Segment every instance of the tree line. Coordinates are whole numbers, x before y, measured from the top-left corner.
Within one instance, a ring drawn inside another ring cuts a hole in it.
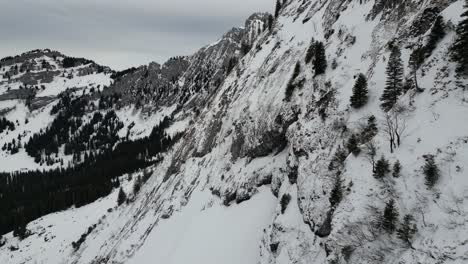
[[[66,168],[60,168],[48,171],[39,170],[26,172],[0,173],[0,208],[2,208],[2,215],[0,215],[0,233],[5,233],[14,230],[21,235],[27,223],[44,215],[66,209],[71,206],[80,207],[107,195],[115,188],[119,186],[118,177],[147,167],[159,161],[153,158],[158,154],[167,151],[181,136],[180,134],[170,137],[164,131],[171,123],[170,119],[166,118],[158,125],[153,128],[150,136],[139,139],[120,142],[113,148],[105,150],[101,153],[91,153],[85,156],[83,162],[75,166]]]

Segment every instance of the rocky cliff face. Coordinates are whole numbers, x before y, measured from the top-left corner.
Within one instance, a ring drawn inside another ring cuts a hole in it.
[[[196,107],[206,104],[208,99],[220,86],[232,67],[236,64],[239,57],[243,56],[242,49],[246,49],[245,44],[249,48],[260,34],[266,29],[268,14],[262,13],[256,13],[249,18],[243,28],[233,28],[216,42],[204,47],[192,56],[184,57],[174,57],[162,65],[155,63],[140,67],[120,77],[116,83],[106,91],[107,94],[120,93],[127,99],[123,103],[128,105],[134,103],[142,107],[152,108],[177,104],[186,110],[194,108],[196,112],[201,110]]]
[[[165,106],[176,122],[167,131],[184,131],[184,137],[165,156],[161,163],[146,169],[152,176],[128,204],[116,207],[117,191],[90,205],[43,217],[27,225],[34,234],[22,241],[7,235],[6,245],[0,248],[0,259],[14,263],[33,261],[52,263],[142,263],[157,260],[166,263],[374,263],[467,263],[468,183],[465,170],[468,165],[468,124],[464,120],[468,113],[466,93],[467,80],[455,75],[454,64],[448,60],[448,50],[453,42],[454,24],[458,23],[463,1],[341,1],[337,0],[307,1],[294,0],[285,2],[271,30],[264,30],[268,15],[253,15],[243,29],[233,29],[217,42],[188,57],[176,58],[163,65],[151,64],[121,76],[105,93],[120,92],[125,99],[121,103],[148,107],[150,116]],[[413,80],[409,58],[415,47],[425,43],[433,17],[442,16],[446,23],[446,34],[415,74],[421,89],[410,88],[398,99],[399,115],[390,117],[378,107],[386,80],[385,70],[392,46],[400,46],[406,79]],[[397,227],[402,228],[404,215],[412,215],[417,231],[409,242],[380,228],[385,206],[392,198],[399,213]],[[304,59],[312,39],[325,43],[328,66],[325,74],[315,75],[312,65]],[[368,79],[369,103],[357,110],[348,106],[356,76],[362,72]],[[346,144],[352,135],[363,135],[370,115],[375,115],[378,133],[371,141],[360,143],[361,154],[349,154]],[[392,165],[398,160],[402,166],[399,177],[386,176],[380,180],[374,177],[372,161],[384,156]],[[431,190],[424,183],[424,163],[433,157],[442,176]],[[389,122],[395,118],[402,141],[393,152],[388,146]],[[130,193],[137,172],[133,177],[124,176],[121,180],[126,192]],[[285,100],[285,91],[291,83],[296,86],[290,100]],[[77,250],[71,246],[83,233],[85,240]],[[299,73],[292,72],[299,63]],[[369,154],[371,144],[376,154]],[[335,198],[338,185],[339,199]]]

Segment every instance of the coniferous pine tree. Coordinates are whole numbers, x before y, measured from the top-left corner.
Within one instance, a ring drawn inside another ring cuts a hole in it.
[[[442,16],[438,16],[435,21],[433,25],[426,45],[424,46],[420,45],[414,49],[410,56],[410,65],[413,77],[413,83],[415,87],[418,92],[422,92],[423,90],[419,88],[417,77],[417,72],[418,70],[424,62],[426,58],[430,57],[430,56],[435,49],[438,43],[443,39],[446,34],[445,29],[445,24]]]
[[[348,154],[344,148],[340,146],[339,145],[329,165],[329,170],[332,170],[338,168],[343,165],[348,155]]]
[[[318,41],[315,44],[315,49],[314,54],[313,65],[315,72],[315,76],[325,73],[327,66],[326,56],[325,51],[325,47],[323,43]]]
[[[412,245],[411,241],[414,236],[417,232],[417,227],[415,223],[414,222],[414,218],[412,215],[408,214],[404,216],[403,221],[400,228],[397,230],[397,234],[398,238],[399,238],[405,242],[410,246]]]
[[[252,48],[250,44],[246,42],[242,42],[241,45],[241,51],[243,55],[245,55],[249,53],[251,49]]]
[[[315,41],[313,38],[306,53],[305,61],[306,63],[307,64],[311,62],[314,56],[315,52]]]
[[[135,180],[133,187],[133,192],[135,196],[139,191],[141,189],[142,181],[141,177],[139,175]]]
[[[399,178],[401,173],[401,163],[397,160],[394,164],[393,169],[392,176],[395,178]]]
[[[457,68],[457,72],[463,75],[468,75],[468,17],[468,0],[465,0],[465,6],[464,4],[465,11],[461,14],[462,20],[458,25],[456,30],[457,36],[454,44],[452,50],[453,59],[458,63]]]
[[[277,0],[276,2],[275,11],[275,18],[278,18],[280,10],[281,10],[282,6],[281,2],[279,1],[281,0]]]
[[[383,155],[376,163],[375,166],[374,174],[373,174],[375,178],[380,179],[386,176],[390,171],[389,167],[389,163],[385,158]]]
[[[377,122],[376,121],[376,117],[373,115],[371,115],[368,119],[367,123],[367,127],[366,127],[364,132],[363,133],[363,138],[366,142],[370,140],[376,136],[378,132]]]
[[[359,155],[359,154],[361,150],[359,146],[359,141],[356,135],[354,133],[349,139],[346,146],[349,152],[354,154],[355,156]]]
[[[119,207],[122,204],[126,201],[127,197],[125,193],[122,188],[122,186],[119,190],[118,196],[118,200],[117,200]]]
[[[438,16],[436,19],[429,35],[429,38],[427,44],[425,48],[425,56],[428,57],[432,54],[433,51],[436,47],[439,42],[444,38],[446,34],[445,29],[445,24],[442,16]]]
[[[284,214],[285,210],[286,210],[289,203],[291,199],[291,196],[288,194],[284,194],[282,197],[280,202],[281,206],[281,213]]]
[[[403,74],[404,76],[403,65],[401,59],[401,53],[398,47],[393,47],[387,66],[386,71],[387,77],[386,86],[382,95],[380,99],[382,103],[381,104],[382,109],[387,112],[392,109],[401,94],[403,86]]]
[[[398,221],[398,217],[399,215],[398,210],[393,199],[390,199],[388,203],[387,203],[383,213],[381,224],[382,228],[388,233],[391,234],[396,230],[396,226]]]
[[[21,240],[25,239],[28,235],[29,237],[29,230],[27,228],[25,222],[24,224],[20,224],[15,228],[13,232],[13,236],[17,237]]]
[[[437,165],[434,160],[434,156],[429,156],[431,157],[428,157],[424,166],[423,167],[423,172],[425,176],[425,182],[426,186],[430,189],[436,184],[440,176],[440,172]]]
[[[273,15],[270,14],[268,17],[268,27],[269,31],[272,31],[274,22],[274,18]]]
[[[301,67],[300,62],[297,62],[294,69],[293,74],[286,88],[285,95],[285,99],[288,103],[289,102],[293,94],[296,87],[295,83],[294,83],[296,79],[299,75],[301,71]]]
[[[368,96],[367,81],[366,77],[361,73],[359,75],[353,88],[353,94],[350,99],[351,105],[351,106],[355,108],[359,108],[363,106],[367,103],[368,99]]]
[[[425,48],[421,46],[418,46],[418,47],[414,49],[412,53],[410,55],[409,62],[412,75],[413,79],[408,79],[405,86],[407,86],[404,90],[408,90],[414,87],[418,92],[422,92],[423,90],[419,88],[417,76],[417,72],[418,70],[424,62],[425,58]]]
[[[342,181],[340,175],[338,174],[335,179],[334,185],[330,195],[329,201],[332,206],[333,207],[340,203],[342,199],[343,195],[342,185]]]

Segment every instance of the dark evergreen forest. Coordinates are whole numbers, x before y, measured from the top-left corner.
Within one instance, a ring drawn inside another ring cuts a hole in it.
[[[89,107],[88,99],[84,96],[75,98],[66,92],[60,98],[60,102],[51,110],[56,117],[50,126],[45,130],[33,135],[24,146],[28,154],[33,157],[37,163],[44,163],[52,164],[63,161],[58,158],[58,154],[62,146],[66,155],[73,155],[73,160],[68,166],[46,171],[34,171],[7,173],[0,173],[0,207],[2,211],[0,218],[0,233],[5,233],[13,230],[18,233],[24,230],[27,223],[44,215],[66,209],[72,206],[80,207],[107,195],[121,184],[117,177],[143,169],[160,161],[158,154],[166,151],[180,138],[181,134],[176,135],[172,138],[165,133],[165,129],[171,125],[171,119],[167,117],[159,124],[155,126],[149,136],[134,140],[119,137],[117,133],[123,126],[112,108],[107,108],[106,115],[95,111],[90,120],[85,122],[82,118]],[[103,99],[107,102],[98,108],[106,109],[117,96],[111,96]]]

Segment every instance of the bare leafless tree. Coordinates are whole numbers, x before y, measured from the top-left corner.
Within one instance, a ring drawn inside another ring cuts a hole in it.
[[[395,126],[393,117],[391,112],[387,112],[386,114],[385,112],[385,118],[383,122],[384,126],[383,125],[383,130],[387,136],[389,143],[391,153],[393,153],[394,149],[395,147],[396,149],[395,139],[396,135],[395,134]]]
[[[403,104],[397,103],[392,110],[393,117],[394,121],[394,133],[396,136],[396,140],[397,146],[401,146],[401,139],[405,132],[407,127],[407,118],[408,108],[407,106]]]
[[[415,191],[415,197],[418,202],[417,205],[417,207],[413,209],[421,214],[424,227],[428,226],[427,225],[425,215],[425,208],[426,208],[428,203],[428,199],[426,195],[419,193],[421,192]]]
[[[394,149],[400,146],[402,142],[403,137],[407,127],[407,121],[408,107],[398,102],[389,112],[385,113],[385,118],[383,122],[384,126],[383,125],[383,130],[386,134],[389,142],[391,153],[393,153]]]
[[[377,153],[377,148],[374,141],[372,140],[365,144],[365,155],[368,161],[371,163],[372,167],[372,171],[375,172],[375,160]]]

